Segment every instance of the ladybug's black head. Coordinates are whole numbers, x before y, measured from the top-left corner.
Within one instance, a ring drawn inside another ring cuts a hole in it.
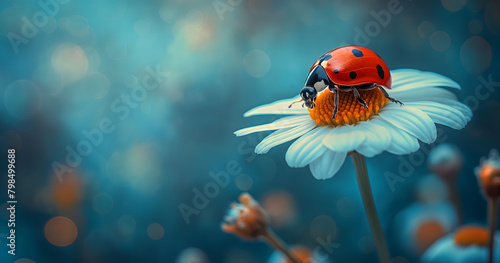
[[[307,87],[307,86],[301,89],[300,95],[302,99],[304,102],[305,106],[311,109],[314,108],[316,99],[317,93],[316,89],[313,87]]]

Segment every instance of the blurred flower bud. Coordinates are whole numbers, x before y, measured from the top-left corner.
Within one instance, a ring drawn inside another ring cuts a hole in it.
[[[222,226],[223,231],[234,234],[242,238],[250,240],[254,240],[266,234],[268,230],[269,220],[267,214],[257,201],[254,200],[247,192],[239,196],[240,203],[233,203],[228,213],[225,218],[225,221]]]
[[[441,177],[445,182],[453,181],[459,173],[462,167],[463,161],[463,156],[460,150],[454,145],[444,143],[437,146],[429,153],[428,160],[428,165],[431,172]]]
[[[423,203],[442,202],[446,201],[449,196],[449,190],[446,184],[439,178],[433,174],[429,174],[418,178],[416,185],[416,194],[417,200]]]
[[[482,158],[480,166],[475,168],[475,173],[478,179],[480,187],[482,188],[484,195],[488,198],[496,199],[500,197],[500,158],[499,154],[496,149],[491,150],[488,158]]]
[[[304,263],[324,263],[327,262],[323,259],[319,259],[320,257],[316,255],[316,257],[314,254],[312,250],[306,247],[302,246],[298,245],[300,246],[295,246],[290,249],[290,253],[294,255],[299,262]],[[268,261],[268,263],[293,263],[292,261],[281,253],[279,252],[274,252],[270,257]],[[325,257],[324,255],[323,258]]]

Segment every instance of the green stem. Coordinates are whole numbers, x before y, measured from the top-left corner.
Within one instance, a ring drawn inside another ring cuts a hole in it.
[[[489,202],[489,207],[488,211],[489,217],[489,263],[493,263],[493,258],[495,235],[496,224],[497,216],[497,199],[495,198],[490,198],[488,204]]]
[[[284,242],[271,230],[267,230],[263,235],[263,237],[274,249],[279,251],[283,253],[294,263],[299,263],[301,262],[294,257],[286,246]]]
[[[390,263],[390,256],[384,236],[383,232],[377,213],[373,197],[364,156],[357,153],[351,155],[354,165],[359,188],[362,199],[374,240],[380,263]]]

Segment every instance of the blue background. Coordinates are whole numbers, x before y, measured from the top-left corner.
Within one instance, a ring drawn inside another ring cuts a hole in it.
[[[365,46],[377,52],[391,69],[410,68],[431,71],[450,77],[464,88],[457,96],[472,108],[474,116],[469,125],[461,131],[440,127],[448,142],[457,145],[464,154],[464,165],[458,181],[465,221],[484,224],[486,220],[486,205],[472,171],[489,149],[499,146],[499,91],[488,92],[478,86],[483,78],[499,82],[500,6],[499,1],[419,1],[402,0],[391,9],[386,1],[268,1],[261,0],[222,1],[70,1],[62,2],[19,0],[0,3],[0,128],[2,152],[13,146],[17,151],[16,184],[16,256],[7,255],[6,240],[7,205],[3,204],[0,213],[0,262],[11,262],[22,257],[38,262],[189,262],[178,258],[186,248],[199,248],[210,262],[265,262],[273,251],[261,242],[245,242],[219,229],[227,207],[245,190],[260,201],[271,195],[281,196],[291,207],[283,224],[273,227],[287,243],[317,247],[317,237],[325,239],[328,234],[340,245],[329,258],[333,262],[371,262],[377,258],[349,159],[335,177],[326,181],[316,181],[307,169],[291,169],[283,159],[288,144],[279,146],[262,156],[254,156],[253,147],[264,137],[257,135],[238,138],[232,134],[237,129],[275,120],[273,116],[242,118],[243,113],[252,107],[297,95],[312,63],[325,52],[346,44]],[[393,237],[398,229],[391,228],[394,215],[414,201],[415,181],[429,172],[425,162],[427,151],[420,151],[421,156],[394,156],[386,153],[367,161],[375,199],[393,257],[414,262],[417,257],[404,253]],[[202,189],[213,180],[208,174],[227,170],[227,163],[238,165],[240,171],[195,215],[190,215],[188,224],[178,208],[182,204],[193,206],[194,189]],[[46,223],[55,216],[64,216],[75,223],[78,238],[70,245],[58,248],[46,239]],[[383,175],[388,171],[397,174],[402,159],[416,158],[415,172],[392,190]],[[85,142],[91,147],[76,167],[70,167],[66,156]],[[95,138],[99,142],[91,145],[84,134],[98,128],[103,120],[111,123],[113,130]],[[1,203],[6,201],[7,178],[0,180]],[[122,99],[135,94],[142,101],[126,104]],[[58,176],[53,166],[69,168],[70,172]],[[143,82],[148,79],[158,87],[145,91]],[[151,72],[159,72],[157,83],[151,77]],[[380,14],[390,14],[381,25]]]

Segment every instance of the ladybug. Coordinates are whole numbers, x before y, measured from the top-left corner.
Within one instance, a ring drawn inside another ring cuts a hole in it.
[[[315,107],[315,102],[317,94],[326,89],[335,94],[334,100],[335,102],[332,119],[337,115],[339,100],[338,90],[348,92],[352,91],[355,97],[364,108],[368,108],[367,104],[360,96],[358,90],[369,90],[377,88],[381,90],[384,96],[392,102],[402,104],[402,102],[390,97],[385,89],[391,89],[391,77],[390,72],[385,62],[373,51],[365,47],[353,46],[345,46],[333,50],[320,57],[312,66],[306,79],[305,84],[300,93],[301,99],[307,107],[311,109]]]

